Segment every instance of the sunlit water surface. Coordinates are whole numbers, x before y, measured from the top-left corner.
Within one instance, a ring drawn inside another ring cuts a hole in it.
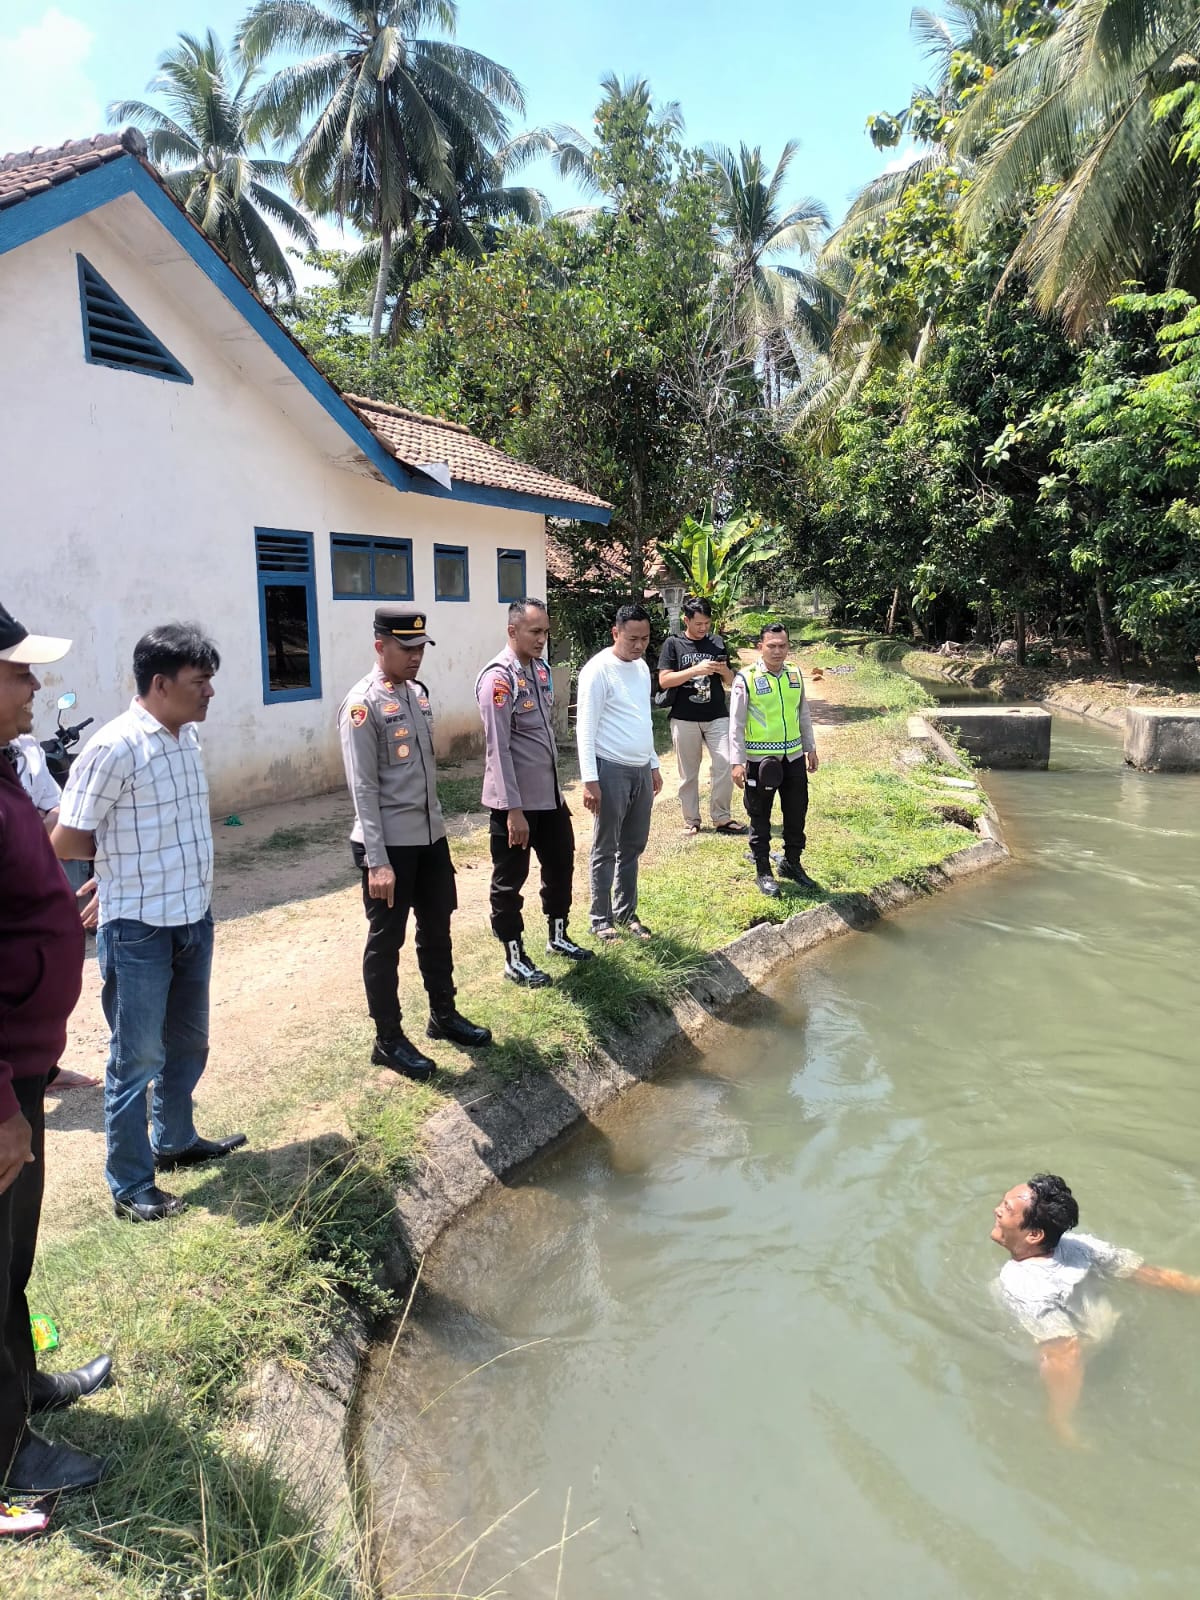
[[[1030,1350],[991,1299],[1002,1254],[988,1239],[992,1205],[1007,1186],[1044,1167],[1066,1174],[1082,1203],[1084,1225],[1159,1262],[1200,1272],[1197,914],[1200,910],[1200,779],[1138,775],[1122,768],[1115,735],[1060,717],[1050,773],[987,777],[1018,861],[801,961],[730,1026],[714,1027],[711,1046],[580,1133],[468,1218],[428,1263],[412,1349],[377,1365],[364,1411],[364,1444],[383,1522],[401,1485],[409,1494],[383,1544],[396,1592],[434,1592],[412,1563],[411,1542],[447,1529],[436,1551],[451,1555],[525,1498],[439,1591],[476,1596],[514,1569],[495,1591],[533,1600],[694,1600],[812,1596],[1175,1600],[1200,1593],[1200,1301],[1118,1284],[1116,1335],[1089,1365],[1079,1423],[1087,1448],[1071,1453],[1051,1440]],[[563,1532],[571,1542],[521,1567]]]

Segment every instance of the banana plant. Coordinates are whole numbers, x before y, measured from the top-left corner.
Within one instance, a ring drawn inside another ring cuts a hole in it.
[[[708,599],[713,609],[713,629],[717,632],[745,586],[747,567],[769,560],[779,553],[775,530],[756,512],[744,511],[716,524],[711,506],[703,519],[685,517],[676,541],[659,544],[658,552],[669,573],[684,583],[690,596]]]

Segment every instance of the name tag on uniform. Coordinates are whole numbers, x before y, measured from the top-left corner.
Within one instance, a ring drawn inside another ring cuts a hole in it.
[[[755,691],[760,694],[769,692],[770,686],[768,677],[764,675],[755,677]]]

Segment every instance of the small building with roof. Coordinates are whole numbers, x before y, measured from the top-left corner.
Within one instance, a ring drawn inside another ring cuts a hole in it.
[[[503,643],[507,601],[546,589],[546,518],[608,522],[607,503],[487,444],[456,422],[338,391],[167,191],[147,158],[141,135],[128,131],[0,159],[0,376],[5,424],[0,431],[0,598],[28,627],[73,637],[72,653],[45,673],[37,725],[51,731],[56,693],[75,690],[79,713],[103,721],[123,709],[132,694],[132,645],[155,622],[195,620],[215,638],[223,658],[204,741],[215,810],[230,810],[323,792],[342,782],[335,714],[342,696],[371,663],[373,607],[382,600],[409,600],[426,612],[432,639],[423,670],[435,707],[439,753],[476,747],[481,732],[473,692],[478,670]]]

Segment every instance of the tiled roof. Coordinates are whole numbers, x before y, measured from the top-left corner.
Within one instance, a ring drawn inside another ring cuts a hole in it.
[[[463,425],[349,393],[343,397],[398,460],[407,467],[445,462],[453,479],[490,488],[606,509],[608,503],[584,490],[522,462],[471,434]]]
[[[620,589],[630,583],[630,571],[627,552],[611,546],[598,550],[582,570],[577,558],[573,559],[567,548],[548,531],[546,543],[547,576],[559,582],[605,589]],[[658,593],[657,546],[652,540],[643,552],[647,576],[645,595]]]
[[[41,148],[0,156],[0,209],[9,206],[74,178],[107,162],[128,154],[144,157],[146,152],[145,139],[136,129],[129,128],[122,131],[98,134],[90,139],[71,141],[54,148]]]

